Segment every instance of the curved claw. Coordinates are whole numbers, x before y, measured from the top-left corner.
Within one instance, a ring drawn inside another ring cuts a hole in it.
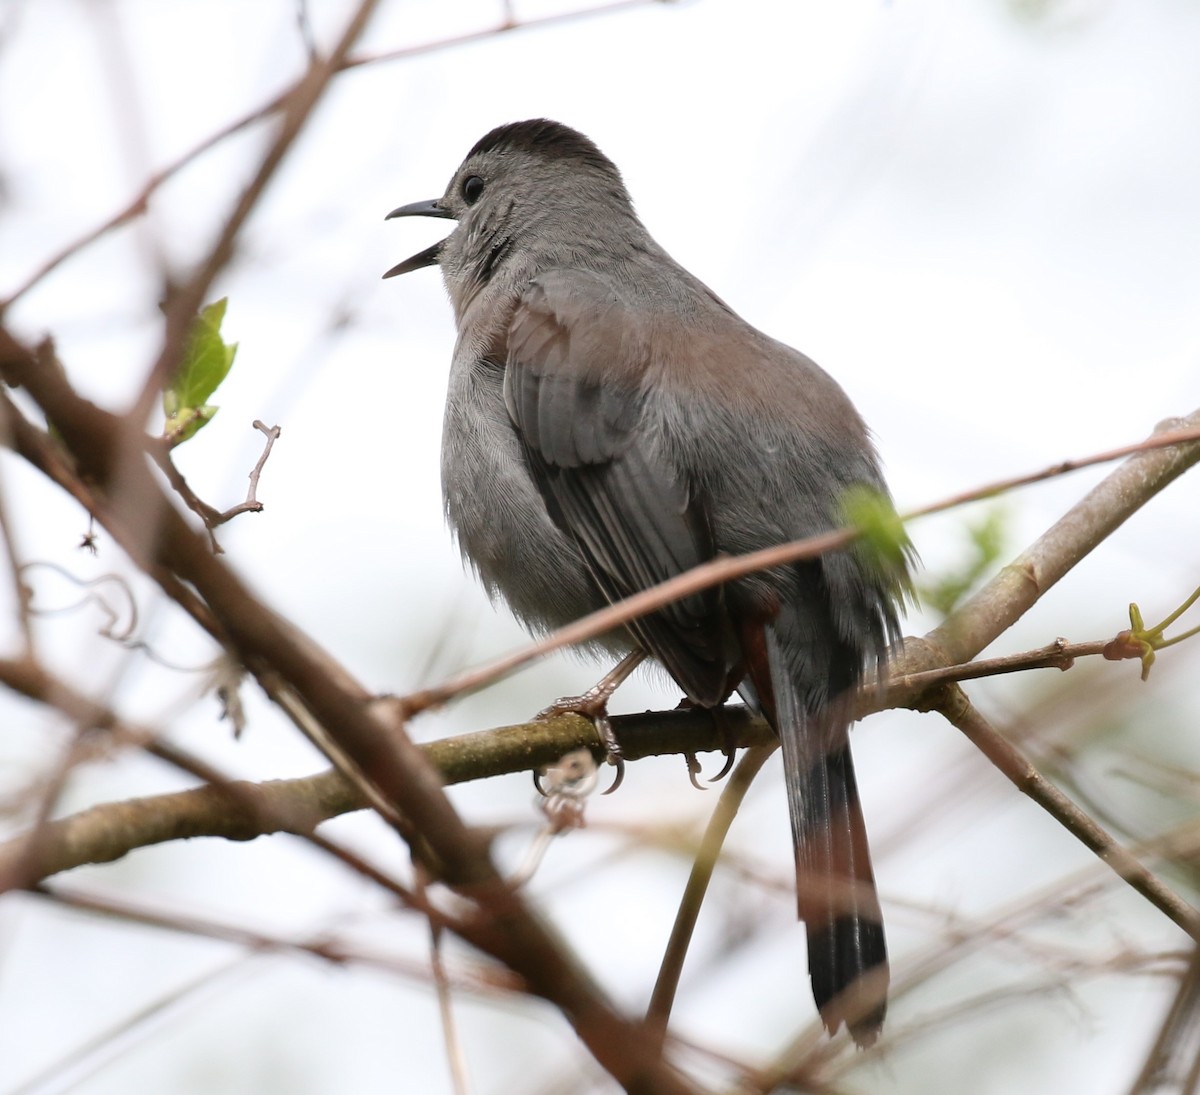
[[[708,780],[709,784],[718,782],[725,778],[729,773],[733,766],[736,758],[736,750],[732,748],[728,748],[722,752],[725,758],[725,762],[719,772]]]
[[[625,773],[625,762],[619,751],[609,753],[608,760],[615,766],[616,772],[612,784],[601,794],[608,795],[616,791],[621,785],[624,779]]]
[[[607,795],[616,791],[623,781],[625,773],[625,762],[620,744],[616,737],[606,712],[593,715],[593,722],[605,748],[608,762],[616,767],[616,774],[613,782],[603,794]]]
[[[607,703],[613,692],[629,675],[645,657],[643,652],[636,650],[629,654],[595,686],[580,696],[559,699],[534,717],[538,720],[546,720],[562,714],[574,713],[591,720],[604,746],[608,761],[617,769],[612,785],[602,794],[612,794],[624,780],[625,763],[620,746],[613,731],[607,715]],[[545,793],[536,774],[535,785],[541,793]]]
[[[725,758],[725,763],[717,774],[709,779],[709,783],[719,782],[729,774],[736,760],[737,744],[736,736],[725,716],[725,710],[721,707],[713,707],[710,712],[721,734],[723,743],[722,752]]]
[[[698,778],[702,769],[695,753],[686,753],[685,757],[687,765],[689,780],[694,788],[701,791],[707,790],[707,787],[700,783]]]
[[[542,774],[540,769],[534,769],[532,773],[533,781],[535,788],[540,796],[544,798],[548,797],[548,793],[545,789],[542,783]]]

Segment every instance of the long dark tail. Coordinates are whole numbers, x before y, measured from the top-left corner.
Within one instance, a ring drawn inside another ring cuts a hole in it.
[[[796,804],[792,776],[788,777],[797,865],[798,909],[807,929],[809,969],[814,997],[826,1029],[833,1034],[844,1021],[856,1043],[863,1047],[876,1041],[885,1017],[889,974],[884,930],[848,742],[839,750],[815,762],[806,776],[800,775],[802,802]]]
[[[771,627],[765,635],[773,695],[773,721],[781,740],[796,861],[798,910],[807,930],[809,970],[814,998],[827,1031],[834,1034],[844,1022],[859,1047],[872,1044],[880,1033],[886,1012],[889,972],[883,923],[849,745],[846,699],[814,712],[794,685],[795,668],[785,656]]]

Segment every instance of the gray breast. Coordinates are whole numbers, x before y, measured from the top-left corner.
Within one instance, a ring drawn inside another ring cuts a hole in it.
[[[605,600],[591,580],[577,546],[554,525],[529,471],[521,444],[504,404],[502,367],[464,352],[461,344],[452,366],[443,428],[442,479],[446,516],[464,557],[471,563],[491,596],[500,595],[523,624],[535,634],[563,626],[605,605]],[[607,637],[600,645],[611,650],[628,650],[632,643],[623,633]]]

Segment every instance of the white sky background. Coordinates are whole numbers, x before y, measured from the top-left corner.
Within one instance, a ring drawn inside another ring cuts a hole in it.
[[[373,688],[397,692],[518,645],[521,633],[465,579],[441,521],[437,439],[454,326],[435,269],[381,283],[381,272],[446,233],[444,222],[382,222],[395,205],[439,195],[467,149],[496,123],[548,115],[584,130],[620,165],[642,218],[661,242],[750,321],[810,354],[841,381],[873,428],[901,507],[1144,437],[1158,420],[1200,406],[1200,63],[1200,7],[1185,0],[1063,0],[1035,19],[1002,0],[700,1],[642,8],[365,67],[341,77],[243,237],[241,257],[212,294],[231,296],[225,331],[242,347],[213,424],[179,454],[188,479],[214,504],[236,502],[259,449],[252,418],[284,427],[259,489],[267,509],[222,531],[230,563]],[[0,1],[0,299],[50,255],[127,203],[147,175],[286,85],[304,61],[291,3]],[[245,975],[166,1020],[78,1090],[386,1092],[405,1074],[424,1092],[449,1090],[429,993],[389,979],[259,958]],[[899,715],[872,720],[855,739],[884,897],[986,916],[1088,858],[928,720]],[[196,162],[154,196],[148,218],[67,263],[19,302],[6,320],[31,339],[51,330],[73,379],[99,402],[122,408],[156,351],[155,254],[184,268],[225,216],[266,133],[261,125]],[[0,1092],[144,1003],[237,952],[70,917],[9,897],[0,913]],[[862,1091],[1123,1090],[1166,1002],[1161,983],[1114,978],[1083,1001],[1017,1005],[943,1040],[898,1052]],[[420,928],[381,918],[379,897],[302,851],[264,842],[154,850],[68,880],[288,933],[360,918],[378,945],[422,956]],[[1200,582],[1200,485],[1184,480],[1147,508],[1003,639],[1002,650],[1112,634],[1131,599],[1158,619]],[[640,1005],[683,877],[677,860],[639,859],[618,884],[602,837],[555,849],[547,869],[572,881],[545,897],[572,939],[605,938],[591,953],[604,982],[630,1007]],[[126,710],[161,723],[230,770],[265,778],[314,770],[317,760],[252,699],[249,735],[234,745],[208,701],[181,715],[180,682],[108,648],[70,616],[47,625],[47,656],[74,677],[86,663]],[[681,1030],[703,1043],[767,1054],[809,1008],[801,948],[784,896],[766,913],[776,924],[734,968],[708,972],[680,1007]],[[549,1073],[567,1060],[557,1021],[506,1019],[468,1002],[463,1018],[480,1093],[534,1089],[534,1053]],[[85,523],[78,510],[8,463],[1,481],[23,553],[91,576],[122,566],[110,544],[95,562],[73,551]],[[513,721],[594,679],[596,669],[563,658],[418,726],[426,737]],[[716,797],[695,795],[678,763],[634,765],[622,793],[592,805],[594,825],[702,818]],[[380,52],[484,29],[498,18],[498,3],[385,3],[364,46]],[[1194,735],[1164,752],[1195,761],[1195,651],[1165,652],[1138,702],[1163,714],[1163,726]],[[785,875],[787,828],[777,772],[748,807],[733,840]],[[1024,546],[1104,473],[1097,470],[1021,493],[1009,502],[1014,547]],[[0,780],[14,790],[48,763],[40,717],[6,704]],[[158,766],[121,764],[80,775],[67,807],[178,785]],[[1084,918],[1070,932],[1103,945],[1120,928],[1148,946],[1183,946],[1182,935],[1119,895],[1120,924]],[[530,820],[528,781],[513,779],[454,793],[473,820]],[[144,634],[176,661],[198,665],[209,649],[168,613],[151,613]],[[959,557],[958,515],[912,529],[931,570]],[[996,712],[1014,716],[1061,681],[980,685]],[[904,909],[888,916],[898,957],[929,945],[939,927]],[[646,679],[619,696],[618,711],[673,704],[675,694]],[[392,863],[401,856],[371,827],[350,819],[334,830]],[[310,4],[319,41],[331,42],[350,5]],[[893,1022],[913,1021],[954,997],[929,994],[897,1008]],[[50,604],[71,601],[73,589],[45,572],[33,583]],[[935,813],[944,826],[905,843],[896,833]],[[725,944],[711,922],[696,943],[699,964]],[[517,4],[521,18],[573,5]],[[1122,664],[1093,679],[1137,676]]]

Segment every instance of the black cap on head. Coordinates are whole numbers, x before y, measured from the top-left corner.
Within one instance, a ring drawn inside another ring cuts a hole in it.
[[[575,159],[620,176],[615,166],[587,136],[561,123],[546,119],[533,119],[499,126],[482,137],[469,152],[467,158],[487,152],[525,152],[548,160],[561,159]]]

